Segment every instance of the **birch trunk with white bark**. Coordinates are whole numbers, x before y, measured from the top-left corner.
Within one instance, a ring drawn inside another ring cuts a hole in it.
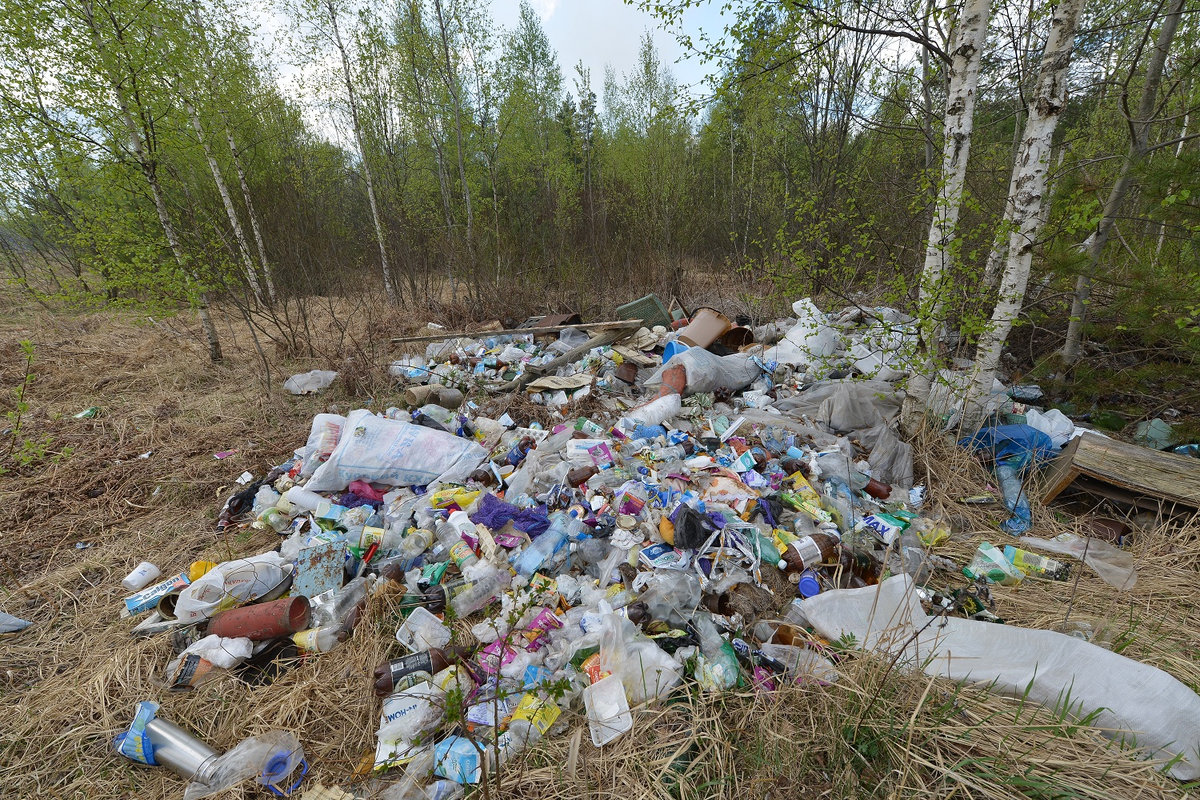
[[[1052,139],[1059,119],[1067,103],[1067,81],[1077,24],[1085,0],[1059,0],[1050,22],[1050,32],[1040,63],[1037,84],[1031,100],[1020,151],[1014,165],[1011,202],[1013,230],[1009,238],[1007,259],[999,285],[997,300],[990,323],[978,342],[963,423],[969,429],[979,424],[984,412],[984,404],[992,386],[1005,342],[1024,301],[1035,246],[1043,224],[1042,208],[1051,158]]]
[[[937,368],[937,351],[945,321],[944,279],[952,264],[953,256],[952,246],[962,203],[982,51],[985,45],[991,0],[967,0],[955,34],[945,115],[940,190],[936,194],[919,291],[920,345],[927,358],[923,369],[911,379],[908,385],[905,417],[909,425],[923,412]]]
[[[356,143],[358,148],[380,254],[382,275],[387,299],[392,304],[396,304],[398,299],[392,279],[387,252],[386,239],[375,191],[373,175],[370,166],[360,119],[357,100],[353,86],[349,58],[338,27],[337,12],[333,0],[326,0],[325,7],[329,15],[335,44],[339,52],[342,65],[342,70]]]

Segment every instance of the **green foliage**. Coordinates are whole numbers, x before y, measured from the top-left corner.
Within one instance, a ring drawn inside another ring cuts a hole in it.
[[[20,347],[24,362],[20,382],[10,390],[13,408],[5,412],[4,417],[8,427],[4,433],[7,443],[3,461],[9,461],[19,468],[47,461],[56,462],[71,455],[70,447],[58,452],[52,452],[53,438],[50,434],[32,436],[26,433],[29,391],[36,378],[34,371],[35,346],[30,340],[21,340]],[[7,470],[0,463],[0,476]]]

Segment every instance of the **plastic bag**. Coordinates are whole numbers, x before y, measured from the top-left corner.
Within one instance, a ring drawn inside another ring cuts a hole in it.
[[[913,482],[913,458],[911,445],[900,440],[894,431],[884,422],[864,430],[857,431],[857,436],[860,442],[871,451],[868,461],[871,467],[872,477],[901,488],[910,488]]]
[[[736,391],[746,387],[759,377],[762,371],[747,354],[736,353],[726,356],[718,356],[704,349],[693,347],[679,354],[672,359],[669,366],[683,365],[686,373],[685,395],[714,392],[719,390]],[[667,367],[662,367],[644,382],[647,387],[662,384],[662,373]],[[659,422],[647,422],[647,424],[659,424]]]
[[[216,612],[242,604],[262,596],[279,584],[287,574],[285,570],[287,563],[280,553],[269,552],[254,557],[221,563],[181,591],[176,603],[175,612],[178,620],[184,623],[195,623],[211,617]]]
[[[1053,409],[1043,412],[1031,408],[1026,411],[1026,424],[1046,434],[1055,446],[1060,448],[1075,435],[1075,425],[1067,416],[1057,409]]]
[[[248,738],[234,748],[218,758],[212,772],[213,777],[209,783],[193,782],[189,784],[183,796],[183,800],[199,800],[219,793],[257,775],[260,784],[274,786],[285,795],[298,785],[298,779],[289,787],[288,780],[298,766],[305,762],[303,749],[294,734],[283,731],[271,731],[265,734]]]
[[[313,370],[309,372],[293,375],[286,380],[283,385],[286,390],[295,395],[314,393],[328,387],[338,375],[337,371],[319,370]]]
[[[979,546],[971,561],[963,570],[963,574],[975,581],[983,577],[991,583],[998,583],[1002,585],[1013,585],[1022,581],[1026,575],[1005,558],[1003,552],[987,542],[983,542]]]
[[[1071,717],[1082,718],[1095,714],[1091,722],[1105,737],[1136,741],[1151,757],[1165,759],[1181,756],[1167,772],[1179,781],[1200,779],[1200,727],[1200,697],[1180,681],[1165,672],[1065,634],[951,617],[932,619],[921,609],[920,600],[907,576],[896,576],[870,588],[826,591],[803,602],[804,618],[820,636],[835,642],[849,633],[866,649],[901,657],[900,665],[923,670],[926,674],[985,685],[998,692],[1060,709],[1069,691]]]
[[[329,458],[339,441],[346,424],[346,417],[334,414],[321,413],[314,416],[305,447],[295,452],[303,458],[301,476],[311,476],[316,469]]]
[[[679,662],[642,633],[632,621],[615,614],[607,614],[602,617],[600,639],[600,666],[619,677],[629,700],[636,704],[661,698],[670,692],[682,680],[682,667]]]
[[[809,364],[821,362],[833,355],[839,350],[839,342],[837,333],[829,324],[826,317],[808,297],[793,303],[792,308],[798,319],[796,325],[785,334],[785,339],[795,344],[805,355]]]
[[[349,414],[339,442],[327,461],[318,468],[304,487],[313,491],[344,490],[351,481],[358,479],[388,485],[425,485],[443,482],[461,482],[486,456],[484,449],[475,442],[443,432],[401,421],[379,417],[365,410],[356,410]]]
[[[837,430],[851,431],[871,427],[881,421],[890,422],[898,415],[904,396],[889,382],[878,380],[838,379],[815,383],[799,394],[773,404],[775,408],[797,417],[807,416],[825,423]],[[826,406],[826,401],[839,393],[843,398]],[[849,417],[849,411],[854,411],[857,417]],[[874,414],[866,410],[867,405],[873,410]]]
[[[1106,541],[1089,537],[1082,537],[1072,533],[1063,533],[1049,540],[1032,537],[1021,537],[1019,541],[1027,546],[1051,552],[1072,556],[1081,560],[1094,571],[1108,584],[1122,590],[1131,590],[1138,578],[1133,555]]]

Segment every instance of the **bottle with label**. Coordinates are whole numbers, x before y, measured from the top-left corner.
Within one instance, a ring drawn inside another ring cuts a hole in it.
[[[471,549],[470,545],[462,539],[458,527],[448,522],[444,522],[437,525],[436,533],[438,542],[447,552],[450,559],[462,570],[477,563],[479,559]]]
[[[346,638],[346,632],[339,626],[324,626],[300,631],[293,634],[292,639],[301,652],[308,653],[322,653],[329,652]]]
[[[412,676],[416,676],[420,679],[431,681],[434,674],[441,672],[453,663],[467,659],[470,650],[460,647],[450,647],[445,649],[435,648],[382,663],[376,666],[373,673],[375,694],[382,697],[412,685]]]
[[[807,569],[814,568],[823,562],[836,558],[839,540],[831,536],[817,533],[787,542],[777,566],[788,573],[800,573]]]

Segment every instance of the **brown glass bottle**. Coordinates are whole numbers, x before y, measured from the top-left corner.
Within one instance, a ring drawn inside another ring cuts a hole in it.
[[[401,689],[406,688],[405,684],[412,685],[414,677],[419,675],[424,679],[426,674],[430,678],[453,663],[465,659],[469,654],[469,650],[461,647],[451,647],[443,649],[433,648],[426,651],[411,654],[402,658],[384,662],[376,666],[373,673],[375,694],[382,697]]]
[[[567,473],[566,480],[569,485],[573,488],[577,488],[585,483],[598,473],[599,469],[593,465],[585,465],[571,470]]]
[[[843,548],[840,558],[843,573],[850,575],[860,580],[866,585],[878,585],[880,574],[880,564],[869,554],[855,551],[848,548]]]
[[[832,536],[817,533],[810,536],[806,536],[790,541],[782,553],[779,568],[790,573],[798,573],[811,568],[836,557],[839,541]]]

